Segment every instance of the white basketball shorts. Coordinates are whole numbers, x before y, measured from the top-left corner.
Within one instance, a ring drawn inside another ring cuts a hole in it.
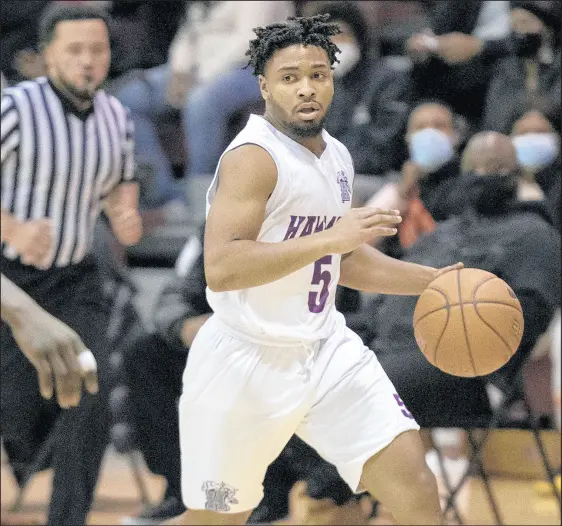
[[[262,499],[264,475],[269,465],[274,461],[294,433],[316,449],[321,456],[336,466],[340,474],[353,491],[358,491],[364,462],[391,443],[395,437],[408,430],[418,430],[419,426],[405,407],[372,351],[367,348],[356,334],[345,327],[316,344],[290,347],[268,346],[243,340],[231,334],[222,322],[214,314],[200,330],[192,345],[183,378],[183,390],[179,404],[180,438],[182,478],[182,496],[186,507],[228,513],[238,513],[255,508]]]

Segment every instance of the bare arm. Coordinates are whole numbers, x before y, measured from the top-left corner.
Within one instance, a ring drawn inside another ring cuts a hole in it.
[[[276,243],[265,243],[256,241],[265,217],[266,204],[275,187],[277,179],[277,168],[269,153],[257,145],[247,144],[228,152],[221,161],[218,188],[207,219],[204,247],[204,261],[207,283],[213,291],[222,291],[242,289],[259,286],[279,279],[311,263],[327,254],[329,250],[326,237],[318,233],[302,238],[292,239]]]
[[[40,391],[43,397],[51,398],[54,389],[53,382],[54,375],[58,403],[63,407],[77,406],[80,400],[83,380],[88,391],[95,394],[98,390],[98,377],[95,369],[83,370],[79,360],[80,353],[87,350],[83,342],[75,331],[40,307],[32,298],[2,274],[1,279],[1,317],[9,325],[15,340],[20,349],[37,371]]]
[[[113,231],[121,244],[127,246],[136,244],[140,239],[142,235],[142,220],[138,210],[139,192],[139,188],[138,183],[125,181],[119,184],[112,190],[103,203],[103,208],[109,220]]]
[[[398,212],[368,208],[358,208],[350,210],[332,228],[303,237],[272,243],[256,242],[265,217],[266,204],[275,187],[277,179],[277,168],[269,153],[257,145],[247,144],[228,152],[221,162],[218,188],[207,219],[204,248],[204,265],[208,286],[215,291],[226,291],[255,287],[281,279],[326,255],[351,252],[363,243],[383,235],[392,235],[396,233],[395,225],[401,221]]]
[[[339,284],[353,289],[371,293],[402,295],[420,295],[432,281],[442,274],[451,270],[462,268],[460,263],[443,269],[439,269],[402,261],[389,257],[373,247],[363,244],[341,262],[341,271]]]

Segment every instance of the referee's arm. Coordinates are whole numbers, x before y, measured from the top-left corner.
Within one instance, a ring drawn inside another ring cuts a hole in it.
[[[18,148],[20,141],[19,113],[12,97],[7,95],[2,95],[1,100],[0,133],[1,146],[2,188],[2,193],[8,191],[5,179],[5,164],[10,155]],[[15,218],[8,212],[6,204],[7,200],[6,196],[3,196],[1,210],[1,238],[2,242],[7,241],[15,227]]]
[[[127,114],[125,139],[123,146],[123,160],[120,181],[108,195],[103,204],[103,208],[110,222],[113,231],[120,242],[126,246],[138,243],[142,235],[142,221],[138,210],[139,198],[139,187],[134,176],[134,151],[135,147],[134,134],[134,124],[129,114]]]
[[[10,246],[21,258],[23,263],[41,266],[51,246],[51,223],[48,219],[28,220],[20,220],[9,210],[13,210],[16,191],[16,152],[20,145],[21,131],[19,110],[12,96],[4,93],[1,98],[0,122],[1,172],[2,183],[0,241]]]

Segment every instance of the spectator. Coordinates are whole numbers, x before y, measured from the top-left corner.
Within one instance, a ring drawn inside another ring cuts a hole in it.
[[[117,79],[135,69],[146,69],[159,66],[166,62],[169,47],[179,26],[182,15],[185,11],[188,2],[184,0],[159,0],[158,2],[129,0],[125,2],[119,1],[106,2],[112,21],[113,51],[109,79]]]
[[[407,43],[407,51],[413,61],[412,77],[415,100],[430,98],[441,100],[450,105],[455,112],[464,116],[474,128],[479,127],[487,89],[492,70],[493,61],[508,52],[506,40],[509,34],[509,1],[455,2],[439,0],[425,3],[429,20],[429,27],[422,31],[411,36]]]
[[[409,81],[407,73],[398,71],[383,60],[374,59],[369,27],[360,8],[354,2],[329,2],[315,13],[327,13],[331,15],[331,21],[338,24],[343,32],[331,38],[341,50],[334,68],[335,93],[325,125],[327,131],[347,146],[354,160],[356,173],[381,175],[393,169],[399,169],[404,154],[397,137],[406,125],[409,97]]]
[[[560,2],[551,2],[516,1],[511,3],[511,18],[513,53],[496,64],[487,95],[484,111],[483,124],[484,129],[494,130],[503,133],[509,133],[515,121],[522,111],[538,110],[560,129],[561,55],[559,34],[560,28]]]
[[[417,298],[405,296],[377,296],[364,306],[359,313],[348,315],[348,324],[369,343],[408,408],[422,427],[449,427],[474,415],[486,415],[489,411],[485,385],[488,379],[501,389],[531,352],[538,338],[547,328],[560,301],[560,237],[540,203],[517,202],[517,179],[519,175],[515,151],[508,137],[494,133],[481,133],[472,138],[463,154],[461,183],[463,200],[467,204],[461,214],[436,225],[435,231],[420,238],[404,251],[403,260],[426,265],[442,266],[461,259],[467,267],[475,267],[494,273],[510,285],[520,300],[524,314],[525,330],[519,350],[506,366],[487,378],[461,378],[445,374],[427,362],[415,343],[412,325],[412,314]]]
[[[214,173],[221,152],[227,141],[228,124],[233,114],[252,103],[261,101],[258,83],[249,70],[242,69],[246,62],[244,54],[253,35],[252,28],[282,20],[294,13],[293,2],[189,2],[185,17],[169,50],[168,63],[146,70],[141,78],[134,78],[116,89],[115,96],[130,108],[135,122],[139,164],[150,167],[154,172],[156,191],[152,205],[157,206],[173,201],[183,202],[185,198],[183,187],[174,178],[171,164],[158,139],[156,122],[177,109],[181,110],[188,158],[187,175]]]
[[[400,254],[400,247],[407,247],[413,243],[420,234],[431,232],[435,229],[436,221],[447,219],[455,210],[450,201],[449,196],[458,179],[459,161],[457,150],[461,142],[463,131],[460,121],[456,121],[451,109],[440,103],[424,103],[417,106],[411,113],[408,121],[406,139],[410,157],[403,165],[399,179],[396,183],[389,182],[367,202],[371,206],[400,209],[405,219],[400,226],[398,238],[384,244],[384,252],[390,252],[397,258]]]
[[[214,173],[219,157],[227,142],[228,122],[235,112],[245,109],[249,104],[263,103],[257,80],[249,69],[239,69],[247,63],[245,55],[249,42],[254,36],[251,29],[283,21],[295,14],[294,2],[281,1],[269,2],[240,2],[224,1],[212,3],[207,18],[198,26],[184,25],[178,34],[172,60],[175,67],[186,73],[193,75],[193,87],[189,90],[183,112],[183,118],[186,146],[189,153],[187,175],[197,175]]]
[[[560,230],[560,201],[561,175],[560,140],[551,123],[540,112],[532,111],[526,113],[516,121],[512,129],[512,136],[517,155],[518,161],[523,173],[523,179],[529,185],[538,185],[540,193],[544,196],[548,208],[556,227]]]

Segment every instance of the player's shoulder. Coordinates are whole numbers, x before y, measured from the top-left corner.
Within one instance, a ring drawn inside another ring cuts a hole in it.
[[[233,170],[239,172],[252,171],[269,173],[276,171],[276,164],[274,159],[270,152],[263,145],[253,142],[243,142],[239,144],[235,144],[224,153],[220,163],[221,172]]]

